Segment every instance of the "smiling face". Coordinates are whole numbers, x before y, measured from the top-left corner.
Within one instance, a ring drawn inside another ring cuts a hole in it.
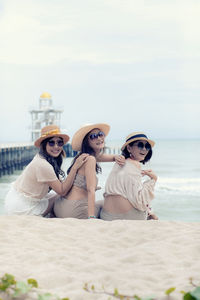
[[[99,152],[104,148],[105,144],[105,134],[101,131],[98,129],[93,129],[88,135],[88,142],[90,147],[97,153]]]
[[[58,157],[63,150],[63,143],[64,145],[62,138],[58,137],[53,137],[47,142],[46,146],[46,150],[49,155],[53,157]]]
[[[150,151],[151,147],[149,143],[144,140],[139,140],[141,141],[136,141],[132,144],[134,145],[127,145],[127,149],[130,154],[130,158],[131,158],[139,162],[145,161],[144,160],[145,158],[149,151]]]

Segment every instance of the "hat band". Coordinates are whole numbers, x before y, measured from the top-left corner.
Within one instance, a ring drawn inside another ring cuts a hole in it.
[[[144,137],[142,138],[147,138],[147,136],[143,134],[137,134],[139,135],[134,135],[127,139],[126,142],[127,142],[132,139],[135,138],[133,139],[138,138]]]
[[[45,133],[40,136],[43,137],[44,137],[55,134],[59,134],[60,133],[59,129],[54,129],[56,130],[53,130],[46,132]]]

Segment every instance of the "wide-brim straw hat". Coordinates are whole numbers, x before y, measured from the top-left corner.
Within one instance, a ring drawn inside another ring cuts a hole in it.
[[[142,132],[134,132],[130,134],[126,137],[126,141],[121,148],[122,152],[124,150],[127,145],[134,141],[143,140],[147,141],[151,146],[152,148],[155,144],[156,143],[152,140],[148,139],[148,137]]]
[[[82,145],[83,140],[86,135],[91,131],[94,129],[98,129],[104,133],[106,137],[109,132],[110,128],[111,127],[107,124],[103,123],[98,123],[96,124],[87,124],[82,126],[74,135],[72,139],[71,146],[72,144],[72,149],[76,151],[81,151]]]
[[[41,130],[41,134],[40,138],[37,139],[34,143],[34,144],[36,147],[40,147],[41,142],[46,139],[48,138],[55,137],[61,137],[63,140],[64,144],[65,144],[69,141],[70,137],[66,134],[61,133],[60,128],[56,125],[50,125],[43,127]]]

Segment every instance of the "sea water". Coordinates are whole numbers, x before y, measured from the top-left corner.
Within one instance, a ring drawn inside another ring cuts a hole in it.
[[[160,220],[194,222],[200,222],[200,159],[199,154],[200,144],[200,140],[158,140],[154,146],[152,160],[141,167],[145,169],[152,169],[157,174],[158,178],[155,188],[155,198],[152,202],[152,206],[154,213],[158,216]],[[6,194],[9,189],[11,182],[15,180],[20,173],[20,171],[16,171],[13,175],[0,177],[0,214],[4,215],[3,202]],[[98,175],[101,190],[96,192],[96,199],[99,200],[103,199],[104,186],[107,177],[113,165],[112,161],[111,163],[101,163],[102,173]],[[105,144],[110,148],[119,149],[121,145],[119,141],[109,141]],[[72,158],[67,158],[64,165],[65,169],[70,165]],[[116,149],[115,152],[118,153]]]

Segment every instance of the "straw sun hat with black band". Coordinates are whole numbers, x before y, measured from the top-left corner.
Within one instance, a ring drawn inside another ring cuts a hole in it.
[[[98,129],[104,133],[106,137],[109,132],[110,128],[111,127],[107,124],[103,123],[99,123],[95,124],[87,124],[82,126],[74,135],[72,139],[71,146],[72,144],[72,149],[76,151],[81,151],[82,143],[84,138],[88,133],[94,129]]]
[[[142,132],[134,132],[130,134],[126,137],[126,141],[121,148],[122,152],[124,150],[126,146],[132,142],[140,140],[144,140],[148,142],[151,146],[152,148],[155,144],[156,143],[152,140],[148,139],[148,137]]]

